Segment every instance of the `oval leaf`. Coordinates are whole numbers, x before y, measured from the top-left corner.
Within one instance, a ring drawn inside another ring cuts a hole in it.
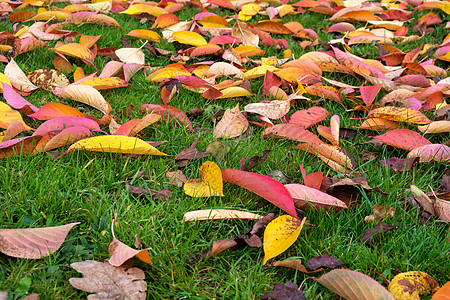
[[[297,239],[304,224],[306,220],[306,216],[301,222],[298,218],[287,215],[282,215],[269,223],[266,228],[264,232],[264,236],[263,245],[265,255],[263,265],[270,259],[282,253],[288,249]]]
[[[395,129],[378,136],[376,136],[373,138],[379,140],[388,145],[398,148],[408,150],[412,150],[416,148],[431,144],[432,143],[418,133],[407,129]]]
[[[323,275],[320,278],[314,279],[327,288],[339,295],[348,300],[395,300],[395,298],[379,283],[370,277],[359,272],[345,269],[335,269]]]
[[[443,162],[450,162],[450,147],[442,144],[428,144],[430,145],[425,145],[414,149],[408,153],[407,158],[420,157],[420,162],[428,162],[433,160]]]

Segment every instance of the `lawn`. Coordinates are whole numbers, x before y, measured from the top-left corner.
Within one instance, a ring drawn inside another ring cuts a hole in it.
[[[438,218],[423,221],[420,210],[409,207],[404,197],[413,197],[409,190],[412,183],[424,192],[439,191],[444,175],[450,176],[448,160],[419,163],[408,171],[397,172],[381,161],[393,157],[406,158],[409,151],[378,143],[366,143],[385,131],[356,130],[371,109],[356,111],[354,107],[362,104],[358,88],[343,97],[342,104],[317,95],[305,94],[310,100],[299,99],[292,103],[287,116],[299,110],[319,105],[331,113],[319,124],[329,126],[332,115],[340,116],[341,137],[338,145],[354,158],[354,169],[348,174],[335,170],[317,156],[295,148],[300,142],[287,139],[261,137],[264,128],[251,124],[247,132],[235,138],[214,138],[215,123],[212,118],[219,110],[231,109],[238,103],[242,111],[247,104],[275,99],[263,93],[264,75],[248,82],[252,96],[221,99],[205,99],[202,95],[181,87],[168,104],[189,114],[195,107],[203,111],[202,115],[188,114],[195,133],[178,123],[162,120],[143,129],[137,137],[145,141],[165,141],[157,148],[170,156],[132,155],[86,151],[75,151],[64,155],[70,144],[56,150],[30,155],[11,155],[0,160],[0,198],[3,208],[0,212],[0,229],[31,228],[54,226],[77,222],[58,251],[40,259],[13,258],[0,253],[0,290],[9,292],[8,299],[21,299],[28,294],[37,293],[41,299],[83,299],[89,294],[71,287],[68,279],[83,276],[70,267],[72,263],[87,260],[103,261],[109,258],[108,247],[112,240],[111,223],[115,221],[114,231],[118,240],[134,248],[136,236],[142,241],[141,249],[149,247],[152,266],[136,259],[133,265],[145,271],[148,299],[255,299],[272,290],[275,283],[290,281],[298,285],[308,299],[340,299],[337,295],[310,278],[326,273],[305,274],[297,270],[273,267],[271,262],[263,266],[264,248],[245,247],[206,258],[201,255],[212,246],[213,241],[234,238],[253,226],[253,220],[225,220],[180,222],[186,212],[204,209],[233,209],[264,215],[273,213],[278,217],[286,213],[258,195],[231,183],[223,183],[223,197],[196,198],[186,195],[182,187],[174,186],[165,175],[168,171],[182,170],[187,179],[200,178],[199,168],[205,161],[213,161],[222,169],[239,169],[239,161],[244,157],[262,156],[264,150],[272,150],[265,161],[254,167],[251,172],[269,176],[281,173],[276,179],[285,183],[305,183],[299,167],[304,166],[306,173],[323,172],[325,177],[336,179],[342,177],[365,177],[369,186],[380,191],[346,186],[343,191],[354,192],[352,205],[347,209],[335,211],[317,210],[298,210],[298,215],[306,218],[306,223],[294,244],[275,260],[299,258],[304,262],[327,253],[346,263],[344,268],[361,272],[386,286],[380,274],[391,280],[397,272],[424,271],[442,285],[450,280],[450,233],[448,223]],[[146,79],[151,70],[142,69],[131,78],[127,87],[101,90],[101,94],[112,107],[112,113],[119,124],[145,116],[138,108],[144,104],[161,104],[160,85]],[[96,44],[98,48],[143,47],[145,40],[124,35],[135,29],[150,29],[155,17],[142,18],[110,12],[122,29],[94,24],[67,24],[64,29],[91,36],[101,36]],[[334,24],[328,15],[295,7],[303,13],[282,16],[280,23],[297,22],[317,33],[320,42],[311,47],[301,48],[298,38],[291,35],[272,34],[273,38],[286,40],[295,59],[310,51],[330,51],[329,42],[344,35],[340,33],[328,33],[326,29]],[[393,45],[405,53],[425,44],[440,46],[450,31],[446,21],[428,26],[418,33],[413,28],[421,17],[432,12],[441,20],[449,20],[443,9],[416,9],[409,4],[405,11],[413,12],[405,26],[410,29],[407,35],[420,35],[419,39],[404,43],[396,40]],[[404,225],[384,234],[369,247],[361,241],[363,233],[377,224],[364,222],[375,204],[393,207],[394,216],[383,220],[390,225]],[[47,41],[48,45],[19,55],[14,59],[25,73],[44,68],[54,69],[53,63],[57,41]],[[59,98],[50,91],[39,89],[24,97],[38,108],[49,102],[61,102],[99,119],[104,115],[100,111],[77,101]],[[228,145],[227,155],[209,154],[191,161],[184,167],[178,166],[175,156],[198,139],[197,150],[204,152],[211,143],[219,141]],[[94,62],[95,68],[74,57],[66,56],[73,65],[72,72],[63,72],[72,84],[76,67],[81,67],[85,74],[100,73],[111,58],[97,55]],[[351,54],[378,61],[384,54],[379,43],[373,42],[351,45]],[[323,71],[323,77],[354,86],[374,85],[359,75]],[[130,185],[160,191],[167,189],[172,193],[170,199],[160,199],[143,195],[136,197],[129,192]],[[144,46],[145,61],[149,67],[163,67],[173,63],[170,55],[157,57]],[[186,1],[185,8],[174,13],[180,21],[191,20],[202,10]],[[189,47],[182,43],[170,43],[163,38],[160,42],[145,44],[174,52]],[[432,144],[449,144],[449,131],[424,135]],[[282,58],[285,50],[272,46],[259,45],[267,53],[262,57]],[[208,11],[231,18],[230,27],[235,23],[235,11],[208,7]],[[221,57],[211,55],[188,60],[186,65],[209,61],[222,61]],[[420,54],[417,63],[433,58],[437,47]],[[42,122],[22,114],[25,123],[36,129]],[[7,19],[0,23],[1,31],[14,32],[13,24]],[[450,59],[436,59],[433,64],[448,71]],[[422,134],[415,123],[399,122],[399,126]],[[259,57],[253,57],[242,65],[248,70],[257,66]],[[264,15],[257,15],[245,22],[252,24],[269,18]],[[434,122],[436,109],[420,111]],[[375,104],[389,92],[382,88],[375,98]],[[297,88],[286,84],[283,88],[289,96]],[[249,121],[260,122],[259,115],[247,113]],[[351,21],[356,28],[365,27],[366,22]],[[427,79],[434,82],[444,78],[428,75]],[[56,3],[49,7],[64,7],[69,3]],[[308,130],[318,135],[317,125]],[[102,125],[101,129],[109,133],[109,125]],[[282,3],[271,1],[270,5],[276,7]],[[31,26],[34,21],[23,21],[24,25]],[[444,91],[440,94],[447,100],[449,94]],[[23,131],[18,137],[32,135]],[[37,11],[36,6],[25,10]],[[276,125],[283,120],[272,120]],[[322,79],[322,85],[331,85]]]

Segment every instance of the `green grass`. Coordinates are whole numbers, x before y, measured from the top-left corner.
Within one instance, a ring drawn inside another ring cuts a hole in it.
[[[10,299],[20,299],[28,293],[38,293],[42,299],[83,299],[87,294],[71,287],[67,279],[82,276],[69,266],[73,262],[91,259],[101,261],[108,258],[108,246],[112,239],[110,227],[112,219],[116,220],[115,232],[117,239],[132,246],[137,234],[145,247],[151,247],[152,266],[136,260],[135,265],[145,270],[149,299],[255,299],[272,289],[275,283],[288,280],[297,283],[309,299],[339,299],[334,294],[300,272],[262,266],[263,252],[261,248],[246,248],[235,251],[227,251],[208,259],[198,259],[199,255],[211,247],[212,241],[234,237],[253,225],[251,221],[180,222],[185,212],[199,209],[224,208],[244,210],[264,215],[271,212],[281,216],[282,211],[251,192],[230,184],[224,184],[225,197],[193,198],[185,195],[182,189],[170,185],[164,173],[177,169],[173,157],[201,136],[197,149],[203,152],[214,139],[211,117],[219,108],[233,108],[236,100],[207,100],[182,88],[169,104],[188,112],[194,107],[206,110],[205,115],[190,119],[199,133],[193,134],[178,126],[161,122],[142,131],[143,140],[167,141],[158,148],[171,157],[147,157],[87,152],[77,152],[57,158],[47,153],[29,157],[10,157],[0,161],[0,201],[3,205],[0,215],[0,228],[21,228],[53,226],[76,222],[81,224],[72,229],[60,250],[48,257],[37,260],[16,259],[0,254],[0,290],[10,291]],[[408,195],[405,191],[413,183],[423,190],[429,185],[436,189],[448,164],[424,164],[407,173],[397,173],[381,164],[379,160],[393,156],[405,157],[407,152],[399,149],[377,148],[371,144],[353,146],[356,142],[369,141],[369,136],[358,139],[341,139],[341,146],[353,155],[357,161],[356,170],[366,177],[369,184],[390,194],[386,198],[375,192],[362,193],[358,208],[334,213],[319,211],[303,212],[315,227],[304,227],[297,242],[277,259],[296,257],[305,261],[321,254],[332,254],[348,264],[347,268],[362,272],[382,282],[376,271],[391,279],[391,270],[427,272],[442,284],[450,279],[450,247],[447,236],[448,225],[442,222],[418,224],[416,211],[405,209],[400,199]],[[266,175],[275,170],[281,170],[296,183],[302,183],[299,165],[303,164],[308,172],[322,171],[330,177],[338,174],[314,156],[295,149],[295,142],[285,140],[260,138],[262,128],[252,127],[249,138],[226,140],[231,149],[225,159],[217,159],[211,155],[192,161],[183,171],[187,178],[198,178],[200,165],[207,160],[215,161],[221,168],[239,168],[239,160],[244,156],[262,155],[263,150],[274,149],[267,160],[251,171]],[[132,104],[137,108],[144,103],[160,104],[158,84],[148,82],[142,71],[131,78],[130,87],[101,91],[120,123],[143,116],[137,109],[130,115],[119,115],[121,110]],[[375,204],[392,206],[395,210],[394,218],[386,221],[390,224],[408,224],[385,234],[381,242],[375,244],[373,249],[365,247],[361,241],[363,231],[372,226],[365,223],[364,218]],[[141,24],[136,19],[123,15],[113,14],[124,29],[116,29],[95,25],[71,25],[66,28],[88,35],[102,35],[97,46],[122,48],[120,37],[132,29],[149,28],[151,23]],[[52,67],[54,41],[48,47],[25,53],[15,59],[25,72]],[[135,198],[129,194],[125,178],[134,176],[139,171],[145,171],[144,176],[132,180],[135,186],[160,190],[167,188],[172,191],[172,198],[166,202]],[[332,25],[324,15],[308,12],[303,15],[287,16],[282,21],[299,21],[307,28],[315,28],[324,43],[333,37],[321,31],[319,27]],[[61,100],[49,92],[40,90],[26,98],[38,107],[48,102],[60,101],[96,117],[102,117],[98,111],[74,101]],[[364,117],[363,113],[346,112],[339,104],[324,101],[319,104],[334,114],[340,115],[342,127],[358,126],[361,121],[350,119]],[[323,49],[321,45],[304,51],[291,36],[273,35],[288,40],[292,51],[298,58],[303,52]],[[259,79],[252,82],[253,96],[240,102],[241,107],[248,103],[260,101],[260,91],[263,81]],[[378,49],[370,45],[352,46],[353,53],[360,55],[370,52],[369,59],[378,56]],[[341,74],[325,73],[326,77],[361,86],[362,79]],[[440,43],[430,35],[414,43],[397,46],[407,52],[423,43]],[[167,58],[157,58],[146,52],[146,60],[153,66],[163,66],[172,62]],[[177,13],[181,21],[194,16],[200,9],[189,8]],[[374,152],[379,158],[364,162],[359,153],[364,150]],[[110,58],[97,57],[94,63],[100,72]],[[75,59],[68,58],[89,74],[96,70]],[[449,137],[445,135],[429,135],[430,142],[441,143]],[[298,100],[291,112],[313,106]],[[443,38],[449,31],[439,25],[435,35]],[[140,47],[144,42],[127,36],[132,47]],[[156,46],[175,51],[173,43],[162,42]],[[263,46],[268,55],[280,56],[280,51]],[[12,31],[12,24],[0,23],[0,30]],[[40,123],[25,117],[26,123],[36,128]],[[426,11],[414,13],[415,18],[425,15]],[[448,63],[438,62],[441,67],[448,68]],[[446,18],[442,12],[436,12],[442,20]],[[344,105],[351,107],[350,101],[345,100]],[[228,11],[215,11],[225,16]],[[66,74],[72,82],[74,75]],[[322,124],[329,125],[329,117]]]

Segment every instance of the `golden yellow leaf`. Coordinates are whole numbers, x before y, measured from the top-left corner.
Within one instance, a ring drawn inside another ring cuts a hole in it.
[[[244,80],[253,79],[260,77],[265,75],[267,71],[274,72],[280,69],[270,65],[263,65],[254,68],[244,73]]]
[[[439,286],[435,279],[429,275],[423,272],[417,271],[411,271],[398,274],[392,279],[388,287],[388,291],[394,296],[396,300],[418,300],[420,299],[419,295],[432,294],[438,290]]]
[[[121,153],[128,154],[159,155],[168,155],[161,152],[157,149],[146,142],[140,139],[133,137],[124,136],[116,135],[108,135],[106,136],[99,136],[85,139],[77,142],[70,146],[67,152],[71,152],[77,150],[81,150],[102,152]]]
[[[265,255],[263,265],[271,258],[275,257],[280,254],[287,250],[297,239],[304,224],[306,220],[306,217],[301,221],[298,219],[289,215],[283,215],[273,220],[273,221],[268,224],[266,228],[264,233],[264,237],[263,246]]]
[[[0,128],[2,128],[7,129],[9,124],[13,121],[17,121],[21,123],[27,129],[25,130],[30,130],[31,128],[27,125],[24,122],[19,112],[11,108],[10,106],[3,102],[0,102]]]
[[[203,163],[199,170],[201,178],[197,179],[191,179],[186,182],[184,186],[184,190],[186,194],[192,197],[201,197],[220,196],[224,196],[223,191],[223,182],[221,169],[219,167],[215,162],[208,161]]]
[[[90,49],[83,45],[76,43],[69,43],[56,48],[52,49],[59,54],[67,55],[78,58],[85,62],[91,64],[92,66],[94,61],[95,55]]]
[[[120,14],[136,15],[144,13],[147,13],[155,17],[157,17],[163,14],[167,14],[168,12],[163,9],[159,7],[147,4],[139,3],[132,5],[125,10],[119,13],[122,13]]]
[[[418,129],[426,134],[429,133],[439,133],[450,132],[450,121],[446,120],[441,120],[439,121],[434,121],[426,125],[418,126]]]
[[[386,106],[384,107],[378,108],[369,112],[368,117],[375,118],[381,118],[393,121],[420,124],[427,124],[431,121],[424,115],[420,112],[416,110],[403,107]]]
[[[149,40],[155,42],[159,42],[161,39],[161,37],[157,32],[149,30],[143,29],[135,29],[137,30],[133,30],[126,34],[129,36],[131,36],[143,39]]]
[[[69,17],[70,15],[70,13],[69,12],[59,11],[47,11],[39,13],[38,14],[28,20],[28,21],[32,20],[39,21],[46,21],[51,19],[54,20],[63,20]]]
[[[247,97],[252,95],[249,91],[241,87],[229,87],[222,90],[221,89],[222,94],[223,95],[218,98],[220,99],[224,98],[241,97]]]
[[[199,34],[194,32],[188,31],[177,31],[172,34],[172,38],[176,41],[182,44],[192,45],[193,46],[199,46],[207,44],[206,40]]]

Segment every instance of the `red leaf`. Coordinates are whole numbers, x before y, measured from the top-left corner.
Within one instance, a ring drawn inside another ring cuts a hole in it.
[[[292,216],[297,218],[297,214],[295,210],[294,201],[288,190],[278,181],[270,177],[255,173],[242,171],[235,169],[224,169],[222,171],[223,181],[226,182],[235,184],[244,188],[262,197],[283,210]]]
[[[278,124],[267,128],[263,131],[262,136],[265,137],[272,137],[290,139],[296,141],[310,143],[323,143],[315,134],[305,129],[301,126],[296,124],[289,123],[287,124]]]
[[[267,94],[272,87],[279,87],[279,86],[281,83],[277,76],[275,76],[275,74],[269,71],[267,71],[264,78],[264,83],[262,88],[262,92],[263,94]]]
[[[388,145],[398,148],[408,150],[412,150],[422,146],[431,144],[432,143],[418,133],[407,129],[396,129],[387,132],[381,135],[372,138],[379,140]]]
[[[296,112],[292,115],[289,123],[292,123],[297,124],[302,126],[306,129],[314,125],[315,125],[325,119],[327,115],[329,115],[328,111],[324,108],[315,106],[310,108],[306,110],[300,110]]]
[[[145,104],[140,107],[140,111],[143,112],[154,113],[158,114],[166,120],[179,122],[182,125],[186,126],[189,130],[194,131],[194,130],[190,121],[185,113],[179,109],[175,107],[167,105],[166,105]]]
[[[373,102],[375,98],[380,90],[382,86],[382,84],[375,84],[377,85],[369,86],[361,86],[360,88],[361,96],[366,106],[370,106]]]

